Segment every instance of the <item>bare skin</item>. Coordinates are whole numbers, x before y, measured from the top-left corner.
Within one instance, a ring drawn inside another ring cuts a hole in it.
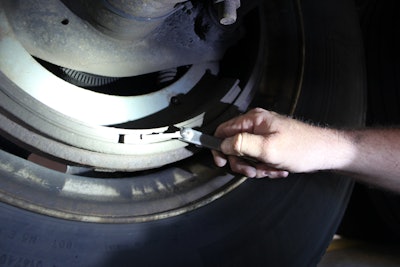
[[[270,111],[256,108],[243,115],[228,121],[220,125],[214,135],[224,140],[221,146],[222,153],[213,151],[215,165],[222,167],[229,163],[232,170],[251,178],[261,178],[265,177],[276,178],[286,177],[291,173],[304,173],[328,170],[349,173],[360,181],[398,192],[400,192],[400,129],[378,129],[344,130],[332,129],[314,126]],[[242,158],[243,156],[257,159],[257,163],[247,161]]]

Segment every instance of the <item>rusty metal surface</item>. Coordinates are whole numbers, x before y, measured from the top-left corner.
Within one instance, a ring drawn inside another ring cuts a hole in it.
[[[148,35],[158,27],[162,25],[165,20],[181,9],[190,7],[190,3],[180,4],[184,1],[173,0],[169,1],[149,0],[145,1],[131,0],[93,0],[89,1],[80,1],[81,5],[80,9],[84,9],[90,17],[89,22],[95,27],[104,33],[113,37],[120,38],[126,40],[137,40],[145,37]],[[70,4],[74,4],[70,1],[66,2]]]
[[[111,37],[98,30],[87,20],[79,16],[66,6],[60,1],[46,0],[37,0],[23,1],[7,0],[0,3],[0,9],[4,10],[11,25],[13,33],[26,50],[32,55],[54,64],[76,70],[100,75],[118,77],[132,76],[186,65],[202,63],[221,59],[227,48],[236,42],[240,34],[236,26],[228,27],[221,27],[208,9],[199,3],[194,7],[187,10],[181,9],[169,16],[162,25],[154,30],[148,29],[142,25],[126,28],[134,32],[151,31],[147,34],[141,33],[142,37],[138,37],[133,40],[124,40]]]

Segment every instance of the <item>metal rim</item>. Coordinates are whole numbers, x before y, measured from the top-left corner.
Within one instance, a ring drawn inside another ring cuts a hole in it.
[[[128,128],[105,127],[106,132],[99,136],[97,129],[104,126],[83,124],[88,134],[83,144],[95,135],[101,142],[94,151],[77,146],[73,147],[67,141],[52,136],[53,130],[43,135],[39,126],[31,127],[33,123],[57,124],[57,118],[41,120],[39,109],[29,110],[35,99],[18,94],[24,92],[2,73],[2,99],[8,100],[1,102],[2,112],[0,119],[3,135],[16,142],[22,142],[30,146],[51,149],[43,152],[58,157],[58,153],[63,153],[64,160],[67,149],[72,149],[71,162],[77,162],[74,156],[79,155],[80,161],[84,152],[88,153],[87,158],[90,162],[78,162],[83,165],[95,166],[104,170],[110,169],[124,171],[136,170],[160,167],[151,171],[131,173],[125,173],[118,178],[119,173],[110,174],[105,178],[91,178],[60,173],[36,165],[30,162],[23,161],[5,152],[1,154],[1,172],[14,174],[13,181],[1,179],[0,200],[36,212],[62,218],[83,221],[113,223],[144,222],[174,216],[201,207],[231,191],[246,180],[242,177],[236,177],[228,172],[214,167],[208,153],[201,152],[190,158],[164,167],[159,166],[181,160],[193,155],[194,151],[175,141],[170,141],[173,148],[162,153],[155,153],[159,144],[154,144],[155,150],[151,151],[151,143],[142,147],[151,156],[151,160],[144,158],[140,169],[132,163],[132,159],[137,159],[139,155],[127,144],[117,143],[119,153],[106,153],[108,148],[104,145],[113,131],[118,131],[117,136],[130,134],[129,125],[123,125]],[[261,33],[257,45],[258,49],[248,79],[238,87],[235,79],[226,79],[221,82],[226,89],[215,102],[225,99],[226,103],[205,122],[203,113],[186,120],[181,120],[182,126],[196,126],[203,125],[205,130],[211,130],[220,122],[246,109],[252,98],[262,73],[261,69],[265,51],[259,47],[265,47],[265,34]],[[75,120],[69,120],[65,128],[76,137],[77,133],[70,130],[73,125],[82,123]],[[204,110],[213,110],[213,102],[205,104]],[[165,126],[148,129],[152,131],[165,131]],[[107,166],[96,163],[96,157],[100,158],[99,162],[107,162]],[[48,110],[42,106],[40,111],[48,115]],[[28,100],[22,105],[14,105],[22,100]],[[177,145],[181,145],[177,153],[173,152]],[[260,32],[266,30],[262,24]],[[258,10],[260,17],[264,10]],[[48,146],[52,141],[56,145]],[[151,165],[154,161],[159,165]],[[28,109],[29,113],[23,113]],[[51,114],[61,115],[55,112]]]

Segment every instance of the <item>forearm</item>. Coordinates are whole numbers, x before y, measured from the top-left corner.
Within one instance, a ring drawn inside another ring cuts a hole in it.
[[[329,152],[332,158],[330,164],[323,168],[346,172],[351,174],[360,181],[388,189],[394,191],[400,192],[400,129],[367,129],[365,130],[351,130],[340,131],[330,130],[332,135],[337,136],[334,142],[337,148]]]

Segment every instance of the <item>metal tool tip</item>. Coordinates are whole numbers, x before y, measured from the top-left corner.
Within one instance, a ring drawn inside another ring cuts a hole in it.
[[[180,132],[180,133],[182,137],[182,138],[187,139],[191,139],[193,136],[193,131],[189,128],[182,128]]]

